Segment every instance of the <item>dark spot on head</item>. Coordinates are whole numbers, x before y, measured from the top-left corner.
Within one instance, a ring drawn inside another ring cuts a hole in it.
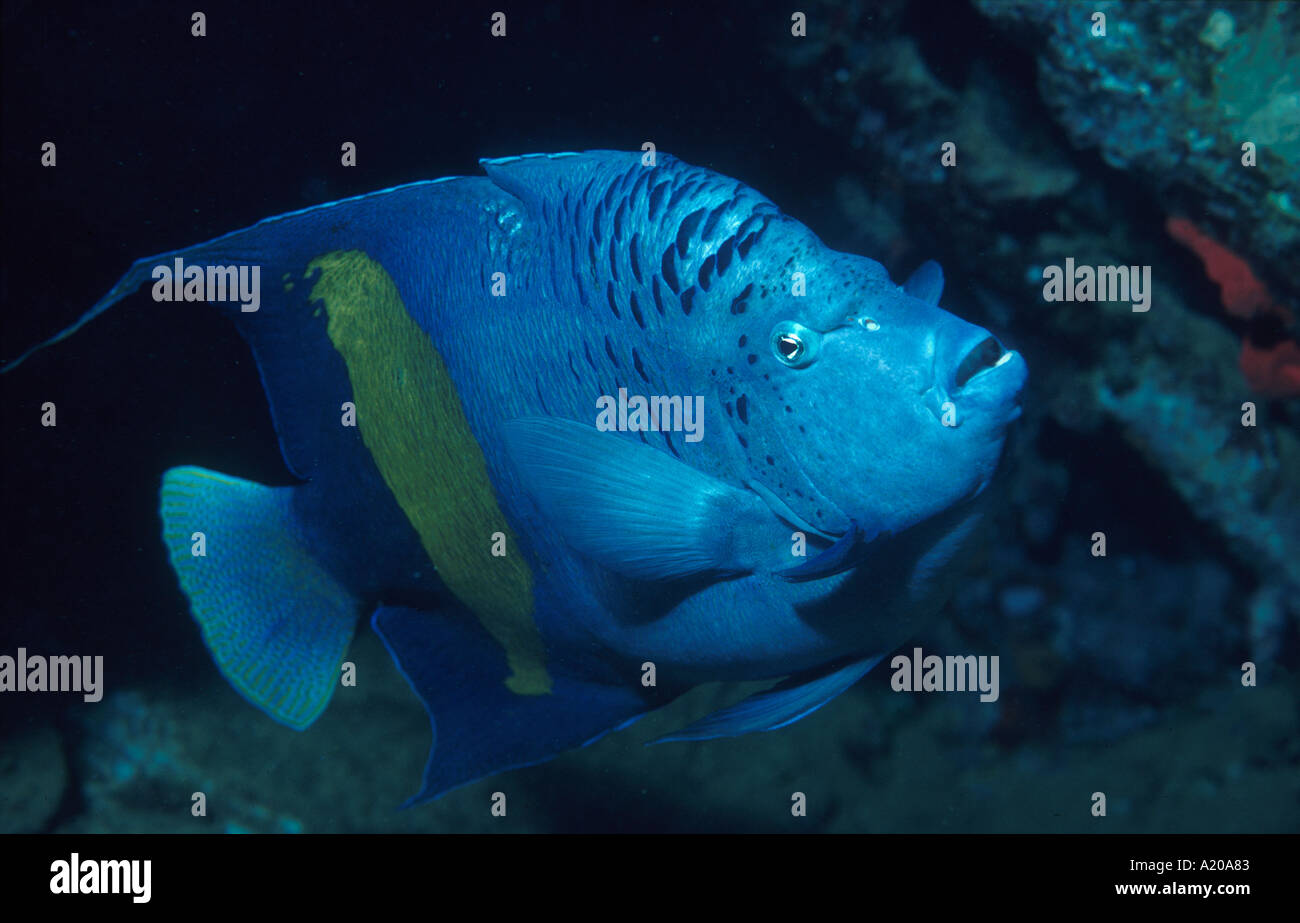
[[[691,237],[705,216],[705,209],[701,208],[691,213],[683,219],[678,229],[676,237],[676,247],[679,256],[684,258],[688,252]]]
[[[772,456],[768,455],[765,460],[768,466],[774,466],[775,464],[774,460]]]
[[[744,424],[748,424],[748,405],[747,396],[743,394],[738,397],[736,404],[736,408],[739,419]]]
[[[661,263],[661,274],[671,291],[675,293],[679,292],[681,287],[676,270],[674,255],[674,247],[670,246],[664,251]]]
[[[723,203],[715,208],[710,212],[701,232],[701,237],[707,239],[712,236],[719,221],[730,207],[730,203]]]
[[[614,230],[615,238],[621,240],[624,234],[624,221],[627,209],[627,201],[625,197],[620,204],[614,216]]]
[[[736,434],[741,446],[747,449],[748,447],[748,443],[744,436],[740,434]]]
[[[665,201],[671,183],[666,181],[655,186],[651,191],[649,197],[649,217],[656,218]]]
[[[747,345],[747,336],[742,334],[738,340],[738,346],[743,347]]]
[[[734,238],[729,238],[719,249],[717,253],[717,271],[719,275],[723,274],[731,263],[734,247]]]
[[[699,286],[702,290],[707,292],[710,288],[716,273],[717,258],[716,254],[711,254],[704,259],[701,265],[698,276],[699,282]]]
[[[629,257],[632,271],[637,282],[641,284],[643,280],[640,264],[640,256],[639,252],[640,246],[639,233],[633,235],[629,245]]]
[[[616,303],[615,292],[615,286],[613,281],[608,282],[606,291],[608,304],[613,314],[617,319],[621,316]]]
[[[749,283],[739,294],[733,301],[731,305],[731,313],[737,315],[744,314],[747,308],[746,301],[753,289],[753,283]]]
[[[691,192],[695,189],[697,184],[689,183],[682,183],[672,194],[667,204],[667,210],[671,211]]]
[[[693,303],[697,290],[694,286],[681,293],[680,297],[683,313],[689,315],[693,308]]]
[[[758,360],[757,355],[752,353],[747,355],[747,363],[751,365],[755,364]]]

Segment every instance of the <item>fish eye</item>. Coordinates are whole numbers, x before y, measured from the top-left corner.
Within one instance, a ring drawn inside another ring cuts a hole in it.
[[[792,368],[802,368],[811,364],[816,358],[820,343],[820,334],[796,322],[784,321],[776,325],[771,334],[770,341],[772,349],[779,361]]]
[[[793,364],[801,358],[805,348],[803,342],[797,335],[789,333],[778,334],[775,343],[776,348],[782,359]]]

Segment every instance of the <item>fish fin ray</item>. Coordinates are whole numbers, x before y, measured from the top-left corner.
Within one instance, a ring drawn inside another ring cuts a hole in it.
[[[432,800],[451,790],[499,772],[539,764],[572,749],[587,746],[611,732],[626,727],[656,705],[641,688],[635,671],[625,685],[613,685],[554,672],[551,692],[545,695],[516,695],[504,683],[510,673],[503,652],[471,616],[455,611],[431,613],[408,608],[380,607],[372,615],[372,625],[427,711],[433,739],[420,791],[402,806],[409,807]]]
[[[878,656],[853,662],[829,671],[818,670],[797,674],[769,689],[751,696],[736,704],[712,713],[680,730],[650,742],[655,744],[675,741],[704,740],[779,729],[800,720],[838,696],[873,668],[884,656]]]
[[[159,497],[163,536],[171,562],[207,646],[222,675],[247,700],[276,721],[298,730],[308,727],[325,708],[339,680],[339,668],[354,632],[359,613],[356,602],[309,552],[293,524],[289,501],[292,488],[272,488],[198,467],[178,467],[165,472]],[[203,532],[204,556],[193,555],[195,532]]]
[[[531,417],[508,421],[504,431],[507,450],[520,473],[526,489],[562,536],[580,553],[615,572],[640,579],[675,579],[708,572],[742,572],[751,568],[731,537],[739,515],[757,503],[751,496],[687,465],[665,452],[579,422],[557,418]]]
[[[937,305],[941,297],[944,285],[944,276],[940,264],[933,260],[928,260],[915,269],[903,285],[904,291],[911,296],[932,305]]]

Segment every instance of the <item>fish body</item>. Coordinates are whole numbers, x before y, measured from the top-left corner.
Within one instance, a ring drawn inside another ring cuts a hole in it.
[[[416,183],[269,219],[204,244],[137,262],[111,292],[49,346],[158,276],[157,266],[195,267],[194,294],[221,307],[253,348],[293,487],[270,488],[195,467],[166,472],[160,502],[166,548],[210,651],[231,685],[276,721],[303,729],[327,706],[358,619],[367,615],[430,714],[434,741],[417,803],[481,777],[586,744],[704,681],[788,678],[770,690],[696,723],[670,739],[694,739],[772,729],[799,719],[848,687],[943,603],[974,530],[1026,377],[1024,361],[986,332],[938,308],[943,273],[928,262],[900,288],[874,260],[836,252],[745,184],[664,156],[602,151],[482,160],[487,175]],[[202,287],[215,269],[256,266],[263,285],[257,310]]]

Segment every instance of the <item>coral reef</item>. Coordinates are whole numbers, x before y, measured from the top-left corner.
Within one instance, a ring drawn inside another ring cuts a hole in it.
[[[1230,246],[1257,259],[1271,280],[1290,279],[1290,269],[1300,263],[1300,42],[1300,9],[1288,3],[1100,2],[1085,11],[1071,4],[1050,4],[1027,0],[975,0],[975,8],[998,24],[1015,30],[1038,59],[1039,92],[1075,146],[1098,151],[1109,165],[1142,177],[1167,214],[1193,203],[1220,223]],[[1106,15],[1106,35],[1093,34],[1092,10]],[[1256,146],[1256,166],[1244,166],[1242,146],[1248,141]]]
[[[1267,287],[1255,275],[1246,261],[1204,233],[1186,218],[1172,217],[1165,222],[1170,235],[1196,253],[1205,267],[1206,273],[1220,288],[1222,306],[1228,314],[1247,320],[1259,318],[1274,320],[1285,329],[1294,325],[1292,311],[1274,301]],[[1246,380],[1253,390],[1270,397],[1300,396],[1300,347],[1291,339],[1279,339],[1267,347],[1256,344],[1248,334],[1243,341],[1238,363]]]

